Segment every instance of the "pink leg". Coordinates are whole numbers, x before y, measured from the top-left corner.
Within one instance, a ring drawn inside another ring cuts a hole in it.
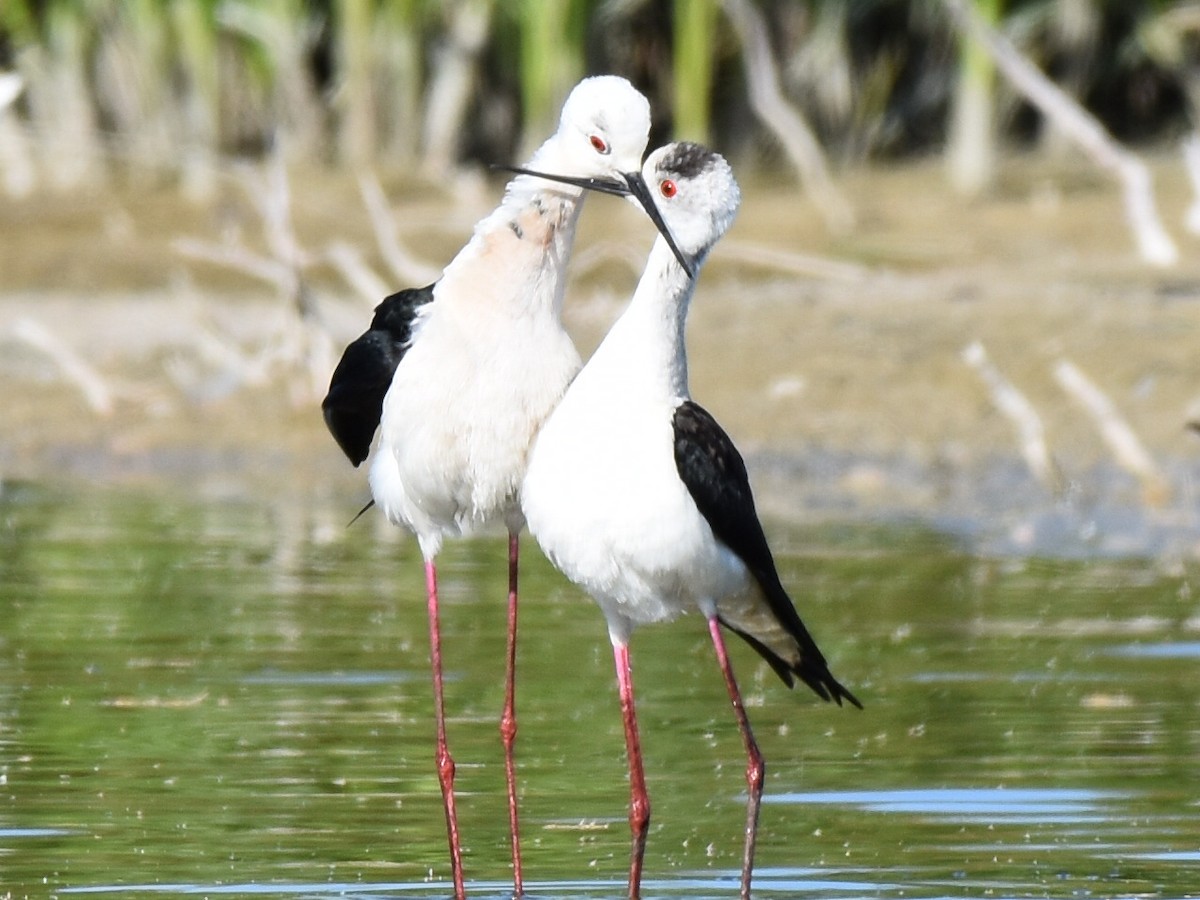
[[[436,567],[432,559],[427,559],[425,565],[434,691],[437,748],[436,753],[436,763],[444,802],[455,894],[456,900],[464,900],[465,894],[460,843],[453,786],[455,770],[455,764],[450,754],[446,738],[440,636]]]
[[[509,534],[509,580],[505,701],[500,724],[500,731],[504,748],[505,770],[508,794],[511,847],[513,871],[514,897],[523,897],[523,883],[518,822],[518,804],[516,790],[515,767],[513,752],[517,728],[515,708],[515,682],[518,588],[518,565],[519,537],[515,531]]]
[[[752,733],[741,695],[733,673],[718,620],[714,617],[708,621],[710,632],[748,758],[746,776],[748,787],[748,798],[740,897],[744,900],[749,900],[758,821],[765,774],[765,762]]]
[[[629,900],[638,900],[640,896],[640,885],[643,861],[650,816],[650,803],[646,787],[634,702],[631,672],[627,645],[614,643],[614,654],[627,749],[631,797],[629,820],[632,834],[631,860],[629,878]]]

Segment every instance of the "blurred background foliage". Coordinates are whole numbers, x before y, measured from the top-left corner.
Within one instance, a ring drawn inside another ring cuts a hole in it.
[[[786,161],[768,124],[756,117],[748,97],[747,54],[770,53],[785,98],[804,116],[834,166],[946,152],[957,142],[955,105],[987,98],[979,128],[998,145],[1053,148],[1055,136],[1034,110],[994,76],[987,61],[965,44],[938,0],[373,0],[3,0],[0,4],[0,72],[11,98],[6,114],[0,89],[0,169],[10,195],[40,186],[70,187],[117,176],[177,179],[189,192],[205,193],[221,160],[262,156],[278,148],[289,161],[338,166],[397,165],[437,174],[465,164],[515,160],[553,130],[560,102],[575,80],[588,73],[615,72],[629,77],[650,99],[656,120],[651,145],[679,136],[707,141],[745,165],[770,168]],[[1191,132],[1200,83],[1200,3],[1142,0],[974,0],[974,9],[1087,108],[1120,140],[1138,143],[1171,141]],[[765,23],[770,47],[752,44],[736,20],[749,11]]]

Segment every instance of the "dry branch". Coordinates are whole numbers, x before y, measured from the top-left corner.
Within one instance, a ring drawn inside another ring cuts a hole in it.
[[[360,249],[346,241],[338,240],[330,243],[326,255],[330,263],[350,286],[365,300],[373,306],[392,292],[387,284],[366,261]]]
[[[251,167],[240,167],[239,171],[244,190],[258,211],[262,220],[264,237],[274,262],[288,273],[288,281],[282,290],[297,304],[303,303],[303,287],[301,271],[306,262],[292,225],[290,188],[283,154],[275,153],[268,162],[261,177]]]
[[[870,271],[867,267],[808,254],[803,254],[749,242],[726,240],[721,243],[718,255],[725,262],[810,278],[849,283],[861,281],[867,277]],[[636,275],[641,273],[645,261],[644,248],[628,240],[605,240],[579,249],[573,255],[571,267],[573,277],[585,276],[608,262],[619,262]]]
[[[394,218],[390,210],[382,188],[373,172],[359,177],[359,188],[371,222],[379,249],[394,277],[407,285],[425,285],[433,282],[441,275],[439,270],[414,258],[401,243]]]
[[[269,256],[230,244],[222,245],[190,238],[177,239],[173,245],[177,251],[189,256],[229,267],[271,284],[288,303],[283,322],[259,354],[236,367],[244,383],[252,383],[259,372],[266,373],[280,368],[293,373],[298,369],[304,373],[303,385],[289,381],[294,403],[302,406],[323,395],[332,365],[332,343],[319,322],[313,298],[304,278],[304,270],[314,261],[301,248],[292,224],[290,188],[285,164],[281,155],[276,154],[261,177],[252,169],[245,167],[240,172],[240,180],[260,216]]]
[[[608,262],[616,262],[626,267],[635,277],[640,275],[645,265],[645,247],[626,240],[611,239],[599,241],[578,249],[573,252],[570,270],[573,278],[584,277]]]
[[[850,230],[854,224],[854,210],[832,181],[819,143],[801,113],[788,101],[783,92],[768,33],[762,15],[751,0],[724,0],[724,9],[740,38],[751,106],[759,120],[774,133],[798,172],[805,189],[820,211],[830,229],[839,233]]]
[[[112,392],[100,374],[73,349],[37,321],[27,318],[20,318],[13,327],[12,332],[15,337],[45,354],[56,364],[70,382],[79,387],[89,407],[97,414],[104,417],[110,416],[114,409]]]
[[[989,390],[992,401],[998,410],[1009,419],[1016,428],[1021,455],[1034,477],[1045,487],[1056,494],[1060,493],[1062,488],[1061,474],[1048,449],[1043,423],[1035,408],[1025,395],[1010,382],[990,360],[981,341],[975,341],[962,350],[962,357],[965,363],[977,373]]]
[[[474,73],[488,34],[492,11],[492,0],[458,0],[447,5],[446,43],[434,54],[433,69],[425,101],[422,150],[422,163],[428,173],[436,177],[451,171],[456,163],[458,144],[472,94]]]
[[[1185,166],[1193,191],[1193,199],[1185,215],[1185,227],[1191,234],[1200,234],[1200,134],[1192,133],[1183,143],[1183,154]]]
[[[1155,204],[1150,171],[1143,161],[1112,138],[1100,123],[1026,58],[1002,35],[987,25],[965,0],[942,0],[957,26],[966,32],[984,48],[1010,83],[1098,166],[1114,175],[1123,188],[1126,214],[1143,260],[1156,265],[1172,265],[1178,260],[1178,249],[1160,221]]]
[[[20,96],[24,85],[22,77],[16,73],[1,72],[0,77],[0,114],[4,113],[11,104]]]
[[[850,282],[860,281],[867,277],[869,270],[857,264],[823,258],[809,254],[803,254],[762,245],[738,241],[723,241],[720,247],[720,257],[747,265],[804,276],[833,281]]]
[[[285,294],[290,293],[293,285],[293,275],[289,268],[281,263],[240,246],[212,242],[194,238],[185,237],[172,240],[172,247],[176,252],[193,259],[232,269],[265,282]]]
[[[24,89],[24,79],[17,73],[0,73],[0,174],[3,178],[5,192],[12,197],[24,197],[32,192],[36,184],[36,176],[27,134],[15,115],[10,115],[9,108],[17,99]]]
[[[1121,416],[1114,405],[1098,386],[1070,361],[1062,359],[1054,369],[1054,375],[1060,386],[1088,412],[1097,426],[1103,439],[1119,465],[1139,479],[1142,485],[1144,500],[1154,505],[1161,505],[1169,498],[1170,490],[1167,480],[1132,428]]]

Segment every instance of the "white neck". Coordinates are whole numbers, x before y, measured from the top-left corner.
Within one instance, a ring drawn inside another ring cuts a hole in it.
[[[445,269],[437,294],[451,304],[475,303],[481,299],[503,300],[508,316],[532,315],[540,318],[550,313],[557,322],[561,317],[567,259],[572,251],[578,217],[582,207],[584,189],[520,174],[508,183],[501,205],[479,222],[469,243]],[[553,136],[535,153],[529,165],[552,173],[564,169],[558,136]],[[485,314],[486,310],[475,310],[472,314]]]
[[[689,397],[685,334],[686,317],[695,282],[683,270],[663,238],[659,237],[652,248],[646,267],[629,305],[595,354],[609,368],[610,374],[615,370],[638,391],[651,391],[667,399],[685,399]]]
[[[583,198],[583,188],[529,175],[516,175],[504,189],[504,198],[493,216],[504,209],[514,213],[548,195],[575,200],[578,206]],[[523,168],[554,174],[568,174],[568,164],[564,160],[556,133],[535,151]]]

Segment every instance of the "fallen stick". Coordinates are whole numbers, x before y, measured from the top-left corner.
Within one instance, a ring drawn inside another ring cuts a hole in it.
[[[1192,234],[1200,234],[1200,134],[1193,132],[1183,143],[1182,148],[1185,167],[1193,192],[1193,200],[1185,214],[1185,228]]]
[[[1126,215],[1142,259],[1154,265],[1172,265],[1178,260],[1178,249],[1159,219],[1154,198],[1150,171],[1143,161],[1112,138],[1099,121],[1054,83],[996,30],[987,25],[971,5],[963,0],[942,0],[957,28],[965,31],[983,47],[1012,86],[1031,103],[1098,166],[1114,175],[1123,189]]]
[[[307,296],[304,285],[303,272],[309,261],[301,249],[293,227],[291,208],[291,194],[286,165],[282,153],[274,153],[260,171],[249,166],[237,166],[243,189],[259,213],[262,222],[263,234],[271,259],[288,276],[278,281],[281,290],[295,306],[297,315],[304,319],[310,312],[306,305]]]
[[[219,353],[223,361],[231,363],[244,384],[266,377],[277,368],[300,373],[302,382],[289,381],[292,400],[298,407],[322,396],[328,372],[332,369],[332,344],[323,327],[314,294],[304,277],[304,272],[315,260],[303,250],[293,224],[291,193],[287,170],[282,154],[277,153],[260,169],[240,165],[236,170],[246,194],[260,216],[268,255],[259,254],[237,245],[212,243],[191,238],[180,238],[173,242],[174,249],[181,254],[235,269],[273,285],[286,301],[285,320],[278,331],[256,356],[239,360],[240,354]]]
[[[961,352],[965,363],[977,373],[989,390],[993,403],[1016,427],[1021,455],[1033,475],[1043,486],[1057,495],[1062,491],[1062,476],[1048,449],[1043,423],[1035,408],[1025,395],[1010,382],[990,360],[981,341],[974,341]]]
[[[35,320],[21,317],[14,325],[12,331],[15,337],[42,352],[57,365],[69,381],[79,387],[89,407],[99,416],[108,417],[113,413],[113,394],[97,370],[80,357],[76,351]]]
[[[288,296],[294,289],[294,273],[289,266],[242,247],[205,241],[199,239],[185,237],[173,240],[171,245],[176,252],[193,259],[232,269],[265,282]]]
[[[24,197],[30,194],[36,186],[37,178],[33,161],[34,157],[27,134],[15,115],[10,114],[9,109],[24,90],[24,82],[21,76],[15,73],[0,73],[0,172],[6,193],[12,197]]]
[[[336,240],[329,244],[326,255],[330,263],[353,289],[369,303],[374,306],[393,291],[367,262],[358,247],[342,240]]]
[[[375,234],[378,247],[393,276],[400,281],[410,285],[427,285],[440,278],[440,271],[415,259],[406,250],[400,241],[395,221],[388,206],[382,187],[374,173],[359,176],[359,188]],[[377,296],[380,300],[391,290]]]
[[[1076,400],[1089,414],[1097,426],[1103,439],[1119,465],[1140,480],[1145,501],[1153,505],[1162,505],[1170,497],[1170,486],[1157,465],[1132,428],[1122,417],[1108,397],[1076,366],[1068,360],[1061,360],[1054,368],[1054,376],[1065,392]]]
[[[726,241],[722,243],[720,257],[748,265],[833,281],[854,282],[863,280],[870,272],[866,267],[851,263],[814,256],[752,243],[737,241]]]
[[[645,261],[644,247],[635,245],[628,241],[611,239],[598,241],[574,251],[571,264],[571,274],[573,278],[585,276],[606,263],[615,262],[625,267],[636,277],[642,272]]]
[[[766,25],[760,12],[752,0],[724,0],[724,10],[740,39],[751,108],[762,124],[773,132],[798,172],[805,189],[814,202],[829,228],[836,233],[845,233],[853,227],[855,216],[851,205],[833,183],[820,145],[801,113],[788,101],[783,92]]]
[[[0,72],[0,114],[4,113],[10,105],[14,103],[23,91],[24,83],[22,76],[16,73]]]
[[[458,140],[463,131],[463,124],[469,112],[482,55],[489,35],[493,9],[492,0],[460,0],[441,4],[445,17],[445,29],[442,42],[430,55],[431,70],[423,104],[424,108],[421,126],[421,160],[423,169],[437,178],[452,172],[456,165]]]

